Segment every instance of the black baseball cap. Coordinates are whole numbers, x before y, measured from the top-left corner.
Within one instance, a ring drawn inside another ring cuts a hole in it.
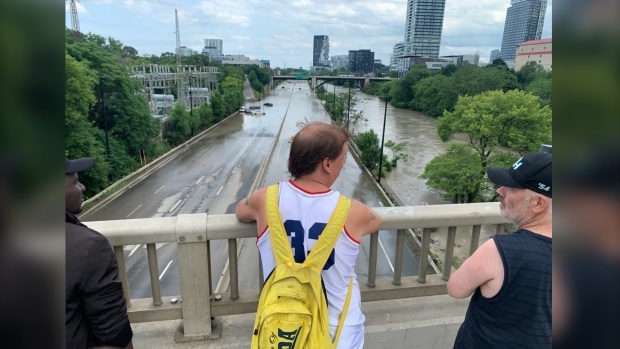
[[[90,157],[86,158],[82,158],[73,160],[66,158],[65,165],[65,174],[71,174],[81,172],[86,170],[92,167],[94,163],[94,158]]]
[[[506,187],[528,189],[551,198],[552,198],[552,153],[527,153],[509,168],[488,167],[487,171],[487,175],[492,182]]]

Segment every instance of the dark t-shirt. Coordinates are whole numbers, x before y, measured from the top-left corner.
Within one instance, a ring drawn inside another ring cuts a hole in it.
[[[123,348],[127,346],[131,340],[133,335],[127,314],[126,304],[122,287],[118,272],[117,262],[112,249],[108,241],[104,236],[80,223],[72,214],[66,212],[66,319],[65,327],[67,348],[88,348],[96,346],[110,346]]]
[[[551,331],[552,239],[526,230],[522,229],[508,235],[498,235],[493,237],[501,257],[504,269],[504,280],[499,292],[493,297],[485,298],[478,287],[472,297],[463,323],[458,332],[454,348],[551,348]]]

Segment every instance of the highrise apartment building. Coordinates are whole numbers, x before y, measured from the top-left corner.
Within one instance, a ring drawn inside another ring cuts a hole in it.
[[[501,53],[500,50],[496,49],[494,50],[492,50],[490,55],[489,62],[490,63],[491,63],[496,59],[501,57]]]
[[[202,51],[203,54],[208,56],[212,60],[217,60],[221,61],[221,56],[223,56],[223,41],[220,39],[204,39],[205,45]]]
[[[313,67],[330,67],[329,56],[329,37],[325,35],[314,35],[313,56]]]
[[[445,0],[408,0],[404,41],[411,43],[412,54],[420,56],[438,57],[441,39],[445,7]]]
[[[391,58],[390,69],[398,71],[400,76],[405,73],[409,66],[407,62],[411,56],[428,57],[437,58],[439,54],[445,8],[445,0],[408,0],[407,5],[406,20],[404,37],[404,41],[395,44]]]
[[[369,73],[374,71],[374,53],[368,49],[363,49],[361,50],[350,50],[348,55],[349,59],[348,70],[353,73],[360,72]]]
[[[517,46],[524,42],[534,40],[539,40],[541,37],[547,5],[547,0],[511,0],[511,5],[507,11],[506,18],[501,47],[501,58],[506,62],[509,67],[513,67],[515,61]]]
[[[348,69],[348,55],[335,55],[331,57],[331,68],[332,70],[336,70],[342,68]]]

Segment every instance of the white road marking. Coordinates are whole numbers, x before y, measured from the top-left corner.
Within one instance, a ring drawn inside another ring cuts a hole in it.
[[[216,196],[219,195],[219,194],[223,188],[223,185],[218,191],[216,195]]]
[[[201,176],[196,183],[196,185],[205,177],[203,176]]]
[[[390,267],[392,271],[392,273],[394,272],[394,268],[391,262],[383,245],[380,240],[381,239],[378,239],[379,245],[383,251],[385,255]]]
[[[180,204],[182,200],[181,199],[168,211],[171,212]]]
[[[173,262],[173,260],[171,260],[164,269],[159,277],[159,279],[160,281],[170,266]]]
[[[131,251],[128,256],[129,258],[134,252],[138,251],[136,250],[142,245],[140,244],[139,244],[135,246]]]
[[[162,189],[166,186],[164,185],[162,185],[158,190],[153,193],[156,194]]]
[[[233,174],[238,167],[237,165],[233,170],[232,172]]]
[[[139,205],[126,216],[126,218],[128,218],[136,211],[141,207],[142,207],[143,204],[141,204]]]

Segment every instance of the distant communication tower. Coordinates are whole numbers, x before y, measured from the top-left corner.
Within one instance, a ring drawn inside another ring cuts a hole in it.
[[[180,66],[181,64],[181,58],[180,41],[180,37],[179,26],[177,10],[175,8],[175,12],[176,32],[176,46],[177,62],[177,66]]]
[[[75,43],[78,43],[82,41],[82,36],[80,31],[79,22],[76,4],[77,0],[70,0],[70,7],[72,23],[73,38]]]

